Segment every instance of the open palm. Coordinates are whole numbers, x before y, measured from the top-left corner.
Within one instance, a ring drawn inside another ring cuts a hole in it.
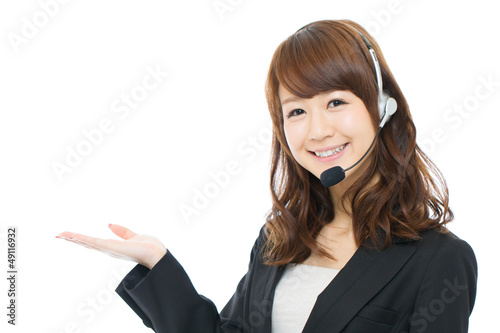
[[[133,261],[152,269],[157,262],[164,256],[167,251],[165,247],[157,238],[150,236],[137,234],[122,226],[115,224],[110,224],[109,227],[113,233],[124,240],[107,239],[103,239],[66,231],[61,233],[57,237],[80,245],[92,249],[105,253],[116,258]]]

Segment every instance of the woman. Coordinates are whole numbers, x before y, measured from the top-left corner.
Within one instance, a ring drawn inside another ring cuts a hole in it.
[[[139,264],[125,277],[116,290],[149,327],[158,332],[433,332],[466,332],[476,293],[477,263],[471,247],[447,230],[444,225],[454,218],[449,206],[447,186],[439,171],[416,144],[416,131],[405,99],[390,71],[377,44],[362,27],[350,20],[314,22],[300,29],[281,44],[273,56],[266,85],[266,95],[273,124],[273,145],[270,183],[273,202],[271,211],[252,250],[248,273],[241,280],[233,297],[220,313],[211,301],[197,293],[182,267],[156,238],[136,234],[122,226],[110,225],[111,230],[125,241],[103,240],[66,231],[58,237],[119,257],[135,261]]]

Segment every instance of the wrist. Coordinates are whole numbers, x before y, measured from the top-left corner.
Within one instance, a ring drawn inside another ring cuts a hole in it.
[[[147,264],[146,266],[151,270],[165,255],[167,253],[167,249],[164,248],[156,253]]]

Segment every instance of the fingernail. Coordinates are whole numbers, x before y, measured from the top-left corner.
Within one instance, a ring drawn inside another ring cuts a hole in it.
[[[54,237],[56,238],[60,238],[58,234],[57,236]]]
[[[111,227],[112,225],[113,224],[108,224],[108,227]]]

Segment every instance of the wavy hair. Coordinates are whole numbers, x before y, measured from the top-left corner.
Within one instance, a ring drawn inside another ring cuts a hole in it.
[[[364,245],[366,240],[371,239],[374,246],[381,249],[391,245],[393,236],[409,240],[419,240],[421,231],[438,228],[441,232],[446,232],[445,224],[453,220],[453,213],[448,206],[448,188],[440,171],[416,144],[416,131],[407,102],[388,67],[377,43],[359,24],[348,20],[325,20],[308,24],[282,42],[274,53],[266,81],[266,97],[273,125],[270,176],[270,185],[273,204],[266,218],[266,242],[264,248],[264,261],[270,265],[280,265],[303,262],[314,251],[333,259],[316,240],[320,230],[334,219],[333,201],[327,187],[323,186],[318,178],[298,164],[292,155],[284,134],[283,115],[278,93],[279,84],[300,98],[311,98],[319,93],[334,90],[348,90],[362,100],[370,114],[373,124],[377,128],[380,118],[377,104],[378,89],[373,62],[368,50],[358,31],[369,40],[377,55],[381,69],[384,88],[397,102],[398,110],[384,126],[373,148],[372,155],[365,173],[347,189],[340,201],[344,206],[349,201],[352,213],[354,235],[357,246]],[[366,186],[374,181],[374,185]]]

